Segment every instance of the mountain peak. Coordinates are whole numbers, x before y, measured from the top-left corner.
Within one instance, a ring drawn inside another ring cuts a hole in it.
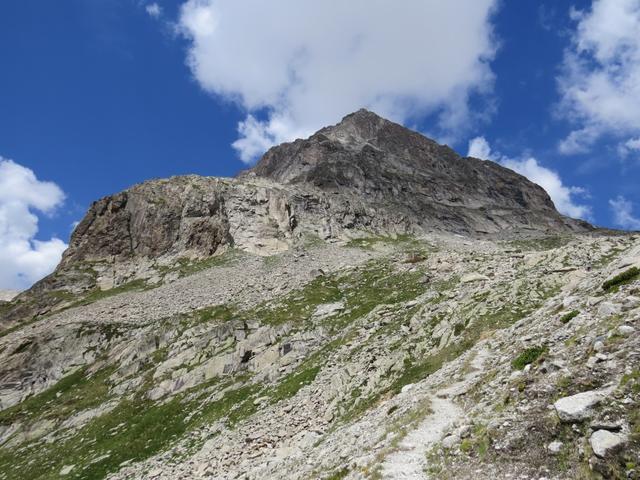
[[[493,162],[462,157],[450,148],[365,109],[361,109],[344,117],[339,124],[323,128],[307,139],[301,139],[274,147],[267,152],[253,169],[243,175],[253,174],[283,184],[307,185],[324,191],[350,195],[357,194],[360,201],[386,209],[391,205],[405,215],[417,219],[423,224],[451,231],[476,232],[488,232],[525,226],[532,229],[566,228],[565,220],[556,210],[548,194],[539,186],[520,175]]]

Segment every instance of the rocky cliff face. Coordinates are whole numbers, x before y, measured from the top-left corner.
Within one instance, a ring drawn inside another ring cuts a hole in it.
[[[234,179],[187,176],[146,182],[95,203],[77,229],[57,271],[11,301],[0,304],[0,480],[64,478],[89,479],[352,479],[639,478],[640,425],[640,240],[637,235],[601,231],[558,214],[544,191],[522,177],[492,163],[459,157],[449,149],[363,110],[307,139],[275,147],[251,170]]]
[[[545,233],[563,231],[584,231],[589,225],[560,216],[546,192],[522,176],[493,162],[461,157],[451,149],[366,110],[361,110],[346,117],[337,125],[323,129],[308,139],[278,146],[271,149],[245,177],[255,175],[289,185],[311,185],[324,191],[349,197],[364,197],[371,207],[429,231],[438,230],[468,235],[522,233],[528,230]]]

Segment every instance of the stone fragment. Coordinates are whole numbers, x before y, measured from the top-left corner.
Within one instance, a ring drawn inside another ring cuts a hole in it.
[[[599,317],[604,318],[617,314],[620,312],[619,306],[610,302],[603,302],[599,305],[597,313]]]
[[[71,473],[72,470],[74,469],[75,465],[67,465],[63,466],[58,475],[65,476]]]
[[[625,434],[619,433],[613,433],[607,430],[597,430],[590,436],[590,445],[595,455],[601,458],[604,458],[608,455],[614,452],[623,446],[628,442],[628,438]]]
[[[547,445],[547,450],[552,454],[558,454],[561,450],[563,446],[563,443],[557,440],[552,442]]]
[[[635,330],[632,326],[626,325],[621,325],[616,330],[619,335],[626,337],[632,335],[635,331]]]
[[[344,304],[341,302],[336,302],[334,303],[330,303],[318,305],[315,310],[313,314],[314,317],[320,317],[318,318],[327,317],[333,315],[344,310]]]
[[[589,418],[594,414],[593,409],[607,397],[604,391],[587,391],[567,397],[563,397],[555,402],[554,406],[559,417],[562,421],[569,422],[582,421]]]
[[[486,281],[490,279],[486,276],[476,272],[471,272],[473,273],[468,273],[462,276],[461,281],[463,283],[468,283],[480,281]]]

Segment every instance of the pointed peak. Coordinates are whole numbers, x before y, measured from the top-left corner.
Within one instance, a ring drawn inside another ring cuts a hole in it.
[[[366,141],[376,136],[380,130],[389,125],[395,125],[394,123],[369,110],[363,108],[345,116],[340,122],[335,125],[324,128],[316,133],[321,134],[333,139],[343,141],[348,138],[352,141]]]
[[[341,121],[335,127],[347,124],[360,124],[358,125],[366,124],[364,125],[376,124],[391,123],[390,121],[371,111],[364,108],[358,110],[343,117]]]

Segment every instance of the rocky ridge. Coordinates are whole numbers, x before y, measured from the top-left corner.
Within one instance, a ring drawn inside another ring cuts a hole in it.
[[[356,237],[363,234],[416,234],[439,231],[483,238],[505,238],[588,231],[594,229],[588,223],[561,216],[544,190],[520,175],[493,162],[461,157],[449,148],[364,109],[346,117],[337,125],[323,129],[309,138],[277,146],[268,151],[255,167],[234,179],[189,176],[149,181],[95,202],[73,233],[69,247],[56,271],[21,295],[4,316],[3,327],[8,328],[25,318],[41,316],[74,304],[79,296],[88,295],[136,281],[160,283],[177,263],[205,259],[233,248],[261,255],[269,255],[287,250],[311,237],[332,240]]]

